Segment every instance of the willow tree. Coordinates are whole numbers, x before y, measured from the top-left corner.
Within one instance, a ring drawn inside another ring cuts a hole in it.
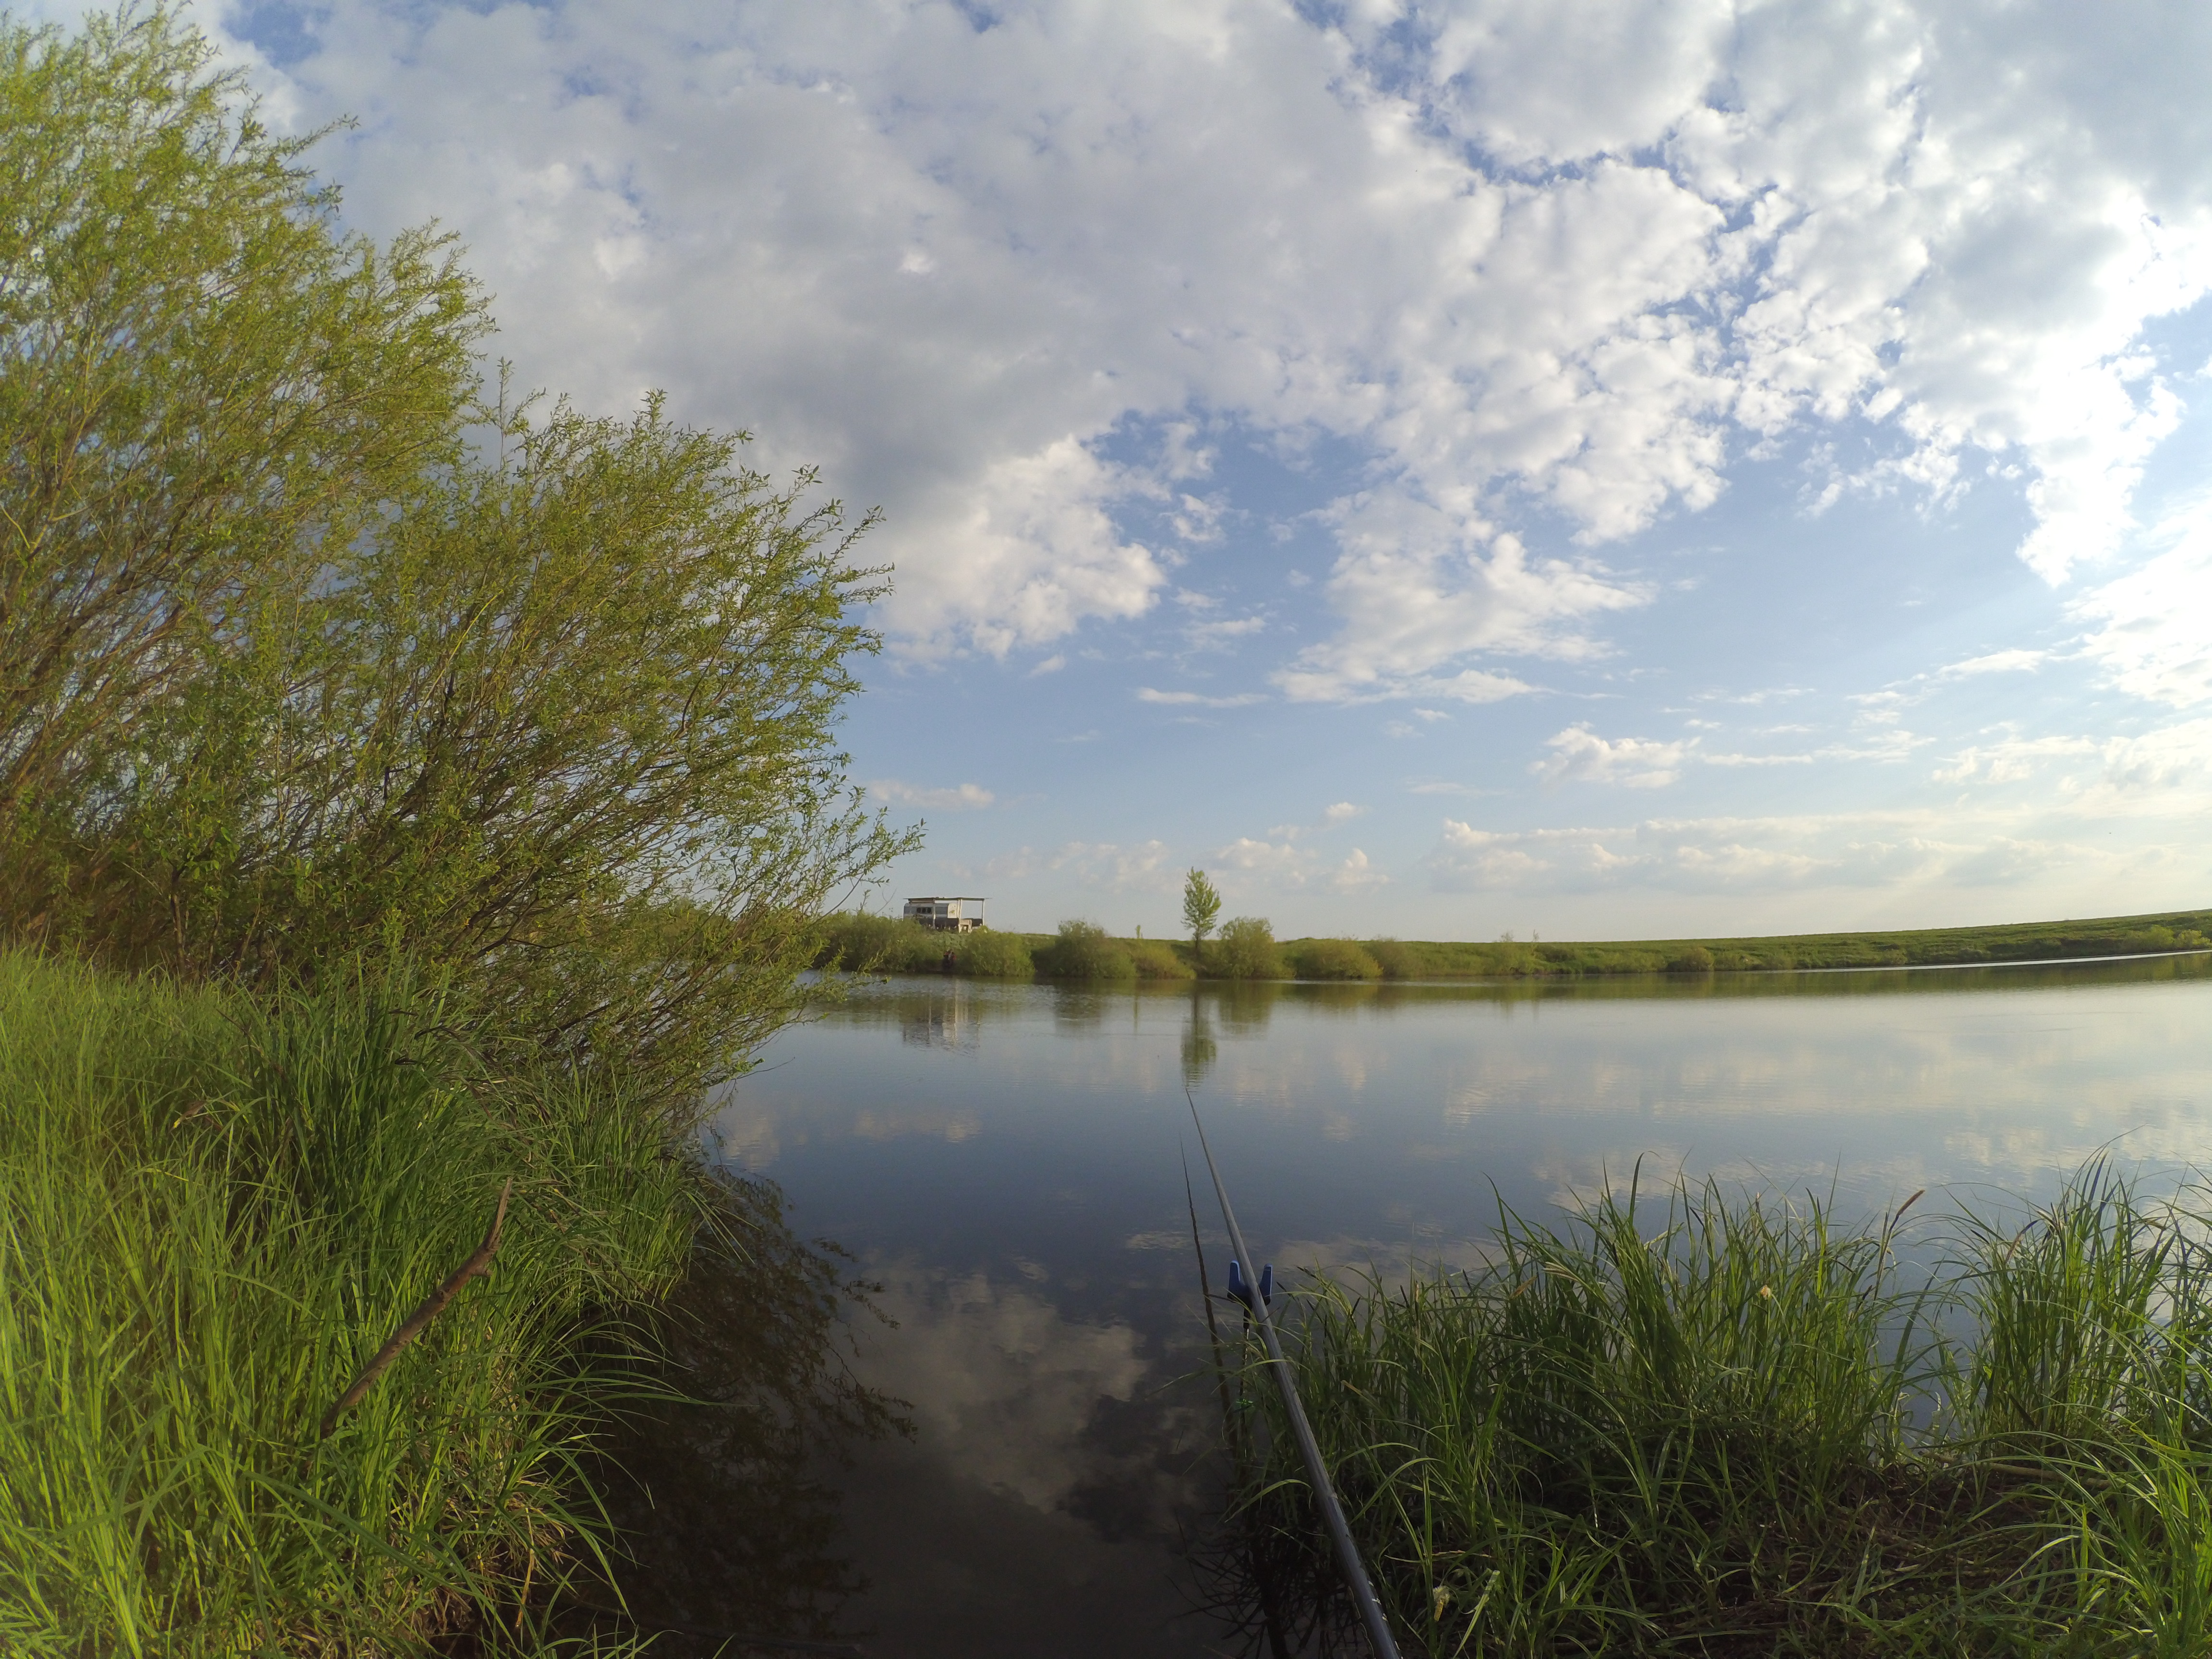
[[[272,137],[199,37],[164,13],[123,13],[70,34],[0,22],[0,167],[17,187],[0,214],[0,928],[124,963],[257,978],[308,975],[368,954],[404,956],[447,971],[504,1030],[557,1052],[643,1068],[675,1099],[743,1066],[747,1051],[799,1006],[822,910],[904,847],[860,805],[833,738],[857,657],[877,647],[858,611],[884,591],[835,501],[815,503],[811,474],[780,486],[742,464],[743,439],[675,424],[656,398],[626,421],[479,399],[485,302],[447,240],[423,229],[380,244],[338,228],[336,196],[301,163],[304,142]]]

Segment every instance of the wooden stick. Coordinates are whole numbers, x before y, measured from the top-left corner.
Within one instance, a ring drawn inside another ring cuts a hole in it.
[[[358,1404],[378,1378],[405,1347],[413,1342],[467,1283],[486,1272],[499,1247],[513,1183],[511,1176],[503,1187],[493,1222],[483,1242],[465,1262],[433,1291],[388,1339],[352,1383],[321,1418],[318,1438],[328,1438],[341,1416]]]

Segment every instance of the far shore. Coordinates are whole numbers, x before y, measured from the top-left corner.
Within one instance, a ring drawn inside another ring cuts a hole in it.
[[[853,971],[941,973],[1000,979],[1430,981],[1936,968],[2044,963],[2172,955],[2212,951],[2212,909],[2126,916],[1936,929],[1620,941],[1519,940],[1447,941],[1324,938],[1273,940],[1261,922],[1231,949],[1222,941],[1112,937],[1083,923],[1065,924],[1057,935],[982,928],[959,934],[878,916],[841,917],[818,965]]]

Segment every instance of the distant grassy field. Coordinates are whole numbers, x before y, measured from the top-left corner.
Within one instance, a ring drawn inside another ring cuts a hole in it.
[[[1364,946],[1389,978],[1606,974],[1923,966],[2116,956],[2212,946],[2212,909],[2124,917],[2013,924],[1995,927],[1673,940],[1467,943],[1372,940]],[[1284,948],[1294,957],[1304,941],[1293,941]]]
[[[1633,941],[1444,941],[1302,939],[1276,944],[1277,971],[1243,972],[1237,977],[1409,980],[1592,975],[1951,965],[2120,956],[2212,948],[2212,909],[2129,916],[1943,929]],[[1085,959],[1117,957],[1113,971],[1072,975],[1054,970],[1065,950],[1056,936],[1000,931],[966,936],[940,935],[891,918],[852,917],[836,931],[817,966],[886,972],[947,972],[994,977],[1188,978],[1194,969],[1189,942],[1098,937]],[[1210,944],[1196,977],[1223,977],[1216,945]]]

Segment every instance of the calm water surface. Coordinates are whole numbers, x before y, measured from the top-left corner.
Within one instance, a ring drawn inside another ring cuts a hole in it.
[[[1263,987],[1107,992],[910,979],[863,988],[823,1021],[778,1037],[762,1070],[733,1089],[716,1121],[725,1158],[781,1183],[800,1233],[834,1239],[858,1256],[894,1327],[862,1318],[852,1327],[860,1378],[909,1402],[914,1438],[866,1446],[840,1476],[846,1555],[869,1583],[838,1617],[873,1656],[1194,1655],[1230,1650],[1201,1550],[1214,1492],[1212,1395],[1191,1382],[1205,1351],[1183,1171],[1193,1090],[1253,1248],[1281,1266],[1376,1266],[1469,1260],[1498,1202],[1539,1210],[1656,1170],[1836,1194],[1845,1212],[1878,1209],[1922,1187],[1956,1204],[2042,1191],[2102,1148],[2160,1182],[2212,1160],[2212,966],[2203,957],[2086,967],[1759,975],[1560,986]],[[1214,1273],[1224,1271],[1217,1215],[1198,1211]]]

